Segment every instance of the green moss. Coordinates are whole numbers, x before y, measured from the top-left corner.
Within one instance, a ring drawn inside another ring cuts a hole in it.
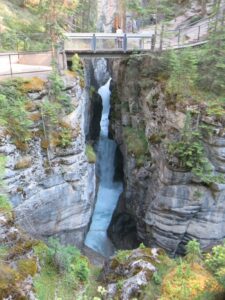
[[[0,248],[0,261],[4,260],[7,256],[9,249],[7,246],[3,245],[1,245]]]
[[[8,296],[11,293],[15,295],[17,292],[18,287],[16,285],[20,278],[19,273],[14,270],[6,264],[2,263],[0,263],[0,299],[4,299],[3,298]]]
[[[12,216],[12,206],[5,195],[0,195],[0,212],[2,212],[6,214],[7,214],[8,217]]]
[[[127,263],[127,261],[132,252],[133,251],[127,250],[120,250],[116,252],[116,254],[115,259],[121,264]]]
[[[139,167],[143,165],[145,160],[146,160],[146,156],[149,156],[148,145],[148,143],[145,134],[143,130],[134,129],[130,127],[125,127],[124,130],[124,138],[127,148],[128,153],[135,156],[137,165]]]
[[[27,253],[27,252],[32,250],[33,248],[37,243],[37,241],[35,240],[27,240],[26,236],[24,239],[22,237],[20,241],[19,241],[11,248],[10,248],[8,256],[9,259],[20,256]]]
[[[37,272],[37,263],[35,259],[22,259],[17,262],[17,268],[18,272],[22,278],[26,278],[29,275],[34,276]]]
[[[86,144],[86,150],[85,152],[89,163],[95,163],[96,161],[96,154],[93,148],[89,143],[87,146]]]

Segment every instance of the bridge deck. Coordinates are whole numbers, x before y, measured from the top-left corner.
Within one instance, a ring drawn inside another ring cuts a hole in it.
[[[66,52],[77,52],[81,53],[86,52],[86,53],[90,52],[94,53],[99,52],[114,52],[123,53],[136,50],[151,50],[152,46],[152,34],[125,34],[99,33],[66,33],[66,39],[64,42],[64,48]]]

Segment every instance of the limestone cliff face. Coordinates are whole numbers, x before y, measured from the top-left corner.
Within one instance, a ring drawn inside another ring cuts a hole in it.
[[[159,79],[159,74],[163,71],[155,58],[148,56],[138,57],[122,62],[114,68],[114,83],[112,96],[113,108],[111,115],[111,124],[114,135],[124,155],[124,169],[125,191],[114,214],[109,230],[110,237],[118,247],[131,247],[141,241],[149,245],[156,244],[173,253],[182,252],[187,241],[194,238],[199,240],[203,248],[222,240],[225,236],[225,184],[219,184],[206,185],[187,170],[181,170],[171,167],[168,163],[165,151],[165,141],[169,141],[175,138],[184,126],[185,116],[185,110],[178,106],[165,96],[162,85]],[[210,137],[205,138],[204,145],[208,158],[215,172],[225,174],[225,136],[222,130],[223,126],[203,116],[200,122],[211,126],[213,133]],[[127,128],[138,131],[144,130],[148,148],[140,164],[136,156],[129,149],[129,140],[127,143],[126,134]]]
[[[19,151],[12,142],[10,136],[1,135],[0,144],[0,153],[7,155],[6,171],[4,181],[8,191],[10,200],[14,205],[17,223],[33,236],[40,238],[46,238],[50,236],[58,237],[64,243],[70,243],[75,245],[81,247],[90,222],[93,210],[95,195],[95,166],[88,163],[85,151],[85,125],[88,103],[88,96],[84,89],[81,88],[79,80],[69,76],[64,76],[65,88],[72,101],[75,108],[73,112],[65,117],[63,121],[68,124],[73,131],[73,139],[71,145],[65,148],[59,147],[49,147],[48,153],[43,147],[41,140],[37,133],[29,144],[28,150],[24,151]],[[36,106],[44,100],[47,93],[47,89],[37,93],[30,93],[29,98]],[[40,128],[40,119],[34,123],[32,130],[34,132]],[[33,116],[38,111],[32,111]]]

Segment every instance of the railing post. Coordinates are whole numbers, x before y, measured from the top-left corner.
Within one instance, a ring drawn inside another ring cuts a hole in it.
[[[156,39],[155,34],[153,34],[151,40],[151,51],[154,51],[155,49]]]
[[[178,36],[178,47],[180,45],[181,31],[180,27],[179,29]]]
[[[123,37],[123,51],[126,52],[127,50],[127,37],[126,32]]]
[[[92,39],[92,50],[95,54],[96,50],[96,36],[97,35],[93,34]]]
[[[162,51],[163,45],[163,41],[164,27],[164,23],[161,28],[160,39],[160,43],[159,50]]]
[[[198,29],[198,37],[197,39],[199,42],[200,38],[201,26],[199,24]]]
[[[143,47],[143,43],[142,39],[143,38],[139,39],[139,48],[142,49]]]
[[[9,54],[9,58],[10,68],[10,74],[12,78],[13,73],[12,68],[11,55],[12,54]]]

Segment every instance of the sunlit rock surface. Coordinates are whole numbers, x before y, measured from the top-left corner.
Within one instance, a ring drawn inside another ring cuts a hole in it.
[[[0,153],[7,155],[6,171],[4,181],[9,193],[9,197],[15,208],[16,220],[26,231],[37,237],[44,238],[51,236],[58,237],[64,243],[72,243],[81,248],[91,218],[94,204],[95,192],[95,166],[88,163],[85,151],[85,116],[88,112],[87,109],[89,99],[86,92],[81,87],[80,80],[68,75],[63,77],[67,94],[71,99],[75,110],[69,115],[62,120],[73,130],[73,139],[71,145],[65,148],[59,147],[49,147],[48,153],[43,147],[41,139],[37,134],[33,139],[25,153],[16,148],[9,136],[1,135],[0,144]],[[38,93],[30,93],[29,97],[36,105],[45,99],[47,92],[44,90]],[[23,168],[15,168],[16,164],[25,156],[30,158],[30,163]],[[33,131],[38,131],[40,127],[40,119],[33,124]]]

